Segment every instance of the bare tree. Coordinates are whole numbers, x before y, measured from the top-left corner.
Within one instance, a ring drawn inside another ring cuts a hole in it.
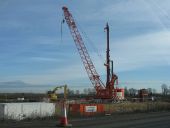
[[[152,88],[148,88],[148,90],[147,88],[148,94],[152,94]]]
[[[155,94],[157,93],[156,89],[152,89],[152,93]]]
[[[88,90],[85,88],[83,91],[86,96],[88,94]]]
[[[74,95],[74,90],[68,89],[67,90],[68,95]]]
[[[130,88],[129,90],[129,94],[132,96],[136,96],[137,92],[137,90],[133,88]]]
[[[91,88],[88,88],[87,91],[89,95],[91,92]]]
[[[149,95],[152,95],[153,91],[153,89],[152,88],[148,88],[147,90]]]
[[[126,86],[124,89],[125,96],[128,96],[129,95],[129,91]]]
[[[91,95],[95,94],[95,89],[93,88],[88,88],[87,91],[87,93]]]
[[[165,95],[167,95],[168,91],[168,86],[166,84],[162,84],[161,86],[162,90],[162,94]]]
[[[79,95],[80,93],[80,91],[78,90],[76,90],[76,95]]]

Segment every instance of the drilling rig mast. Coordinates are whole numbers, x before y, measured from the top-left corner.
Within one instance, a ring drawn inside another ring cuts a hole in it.
[[[71,34],[75,43],[79,53],[82,61],[86,70],[86,71],[91,82],[93,84],[96,91],[96,97],[94,98],[101,99],[113,99],[115,96],[114,91],[115,93],[114,89],[115,81],[117,84],[118,78],[113,72],[111,74],[110,69],[110,63],[111,63],[109,51],[110,51],[109,46],[109,27],[107,23],[105,30],[107,31],[107,43],[106,60],[106,64],[105,64],[107,71],[107,76],[106,85],[104,85],[100,78],[99,74],[97,72],[86,48],[82,38],[79,32],[75,22],[73,18],[71,13],[69,12],[67,7],[63,7],[64,16],[69,28]]]

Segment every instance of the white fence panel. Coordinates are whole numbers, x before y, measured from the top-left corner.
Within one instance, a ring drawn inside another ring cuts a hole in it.
[[[36,103],[6,103],[0,104],[0,119],[8,119],[21,120],[27,118],[33,118],[42,117],[51,116],[55,114],[55,104],[51,103],[40,103],[34,102]]]
[[[5,105],[4,104],[0,104],[0,119],[4,119],[4,109]]]

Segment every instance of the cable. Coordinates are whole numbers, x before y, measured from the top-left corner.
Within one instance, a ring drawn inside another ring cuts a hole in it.
[[[99,59],[103,65],[104,59],[104,57],[100,54],[98,49],[96,47],[93,42],[88,36],[79,23],[79,21],[78,23],[75,17],[74,18],[74,19],[79,29],[82,34],[83,35],[85,35],[83,37],[85,38],[87,42],[91,45],[93,50],[97,55],[99,58]],[[75,14],[78,12],[74,12]],[[76,17],[77,17],[77,16],[76,15]]]
[[[61,43],[63,43],[63,32],[62,25],[63,25],[65,21],[64,18],[61,22],[61,32],[60,30],[61,38]]]

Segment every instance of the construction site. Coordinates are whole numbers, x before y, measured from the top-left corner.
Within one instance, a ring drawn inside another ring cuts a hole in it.
[[[139,128],[143,127],[147,128],[151,127],[160,128],[170,128],[170,89],[164,87],[161,93],[157,93],[149,90],[141,85],[137,90],[131,92],[126,89],[127,85],[119,86],[119,77],[115,71],[116,67],[114,64],[115,62],[114,58],[111,56],[112,50],[110,47],[112,35],[110,35],[111,30],[110,27],[109,22],[106,21],[105,25],[100,28],[104,30],[105,38],[105,52],[105,62],[103,62],[103,69],[106,75],[100,75],[97,71],[96,65],[91,58],[91,55],[86,46],[86,43],[83,39],[82,34],[78,26],[78,21],[74,19],[74,15],[71,11],[66,5],[59,9],[62,9],[63,14],[63,19],[61,19],[61,40],[64,33],[62,31],[66,31],[70,32],[70,37],[67,38],[72,38],[77,50],[77,53],[82,63],[80,66],[83,67],[91,84],[91,90],[87,93],[81,93],[78,91],[74,93],[71,92],[72,88],[69,83],[57,84],[55,86],[52,90],[50,87],[46,93],[0,93],[0,128],[25,128],[29,127],[33,128],[66,127],[78,127],[82,128],[86,127],[109,128],[121,128],[125,127],[130,128],[130,127]],[[107,79],[104,82],[102,78]]]

